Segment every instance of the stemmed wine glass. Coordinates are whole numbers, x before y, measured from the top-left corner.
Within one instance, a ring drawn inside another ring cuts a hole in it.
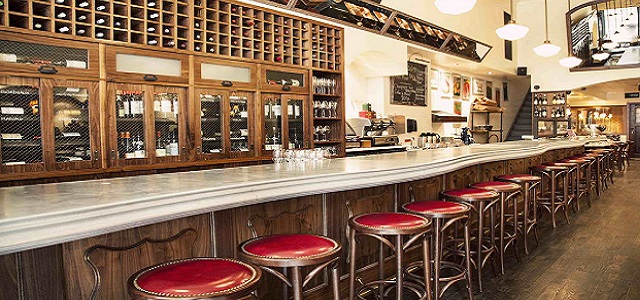
[[[329,135],[331,131],[331,129],[329,125],[327,125],[323,127],[324,140],[329,140]]]

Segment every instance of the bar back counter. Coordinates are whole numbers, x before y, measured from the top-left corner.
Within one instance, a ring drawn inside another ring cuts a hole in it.
[[[446,189],[460,188],[479,181],[489,181],[499,174],[528,173],[530,167],[583,152],[584,141],[523,141],[452,148],[297,163],[284,163],[236,168],[141,176],[100,180],[2,188],[0,194],[0,299],[127,299],[126,279],[139,269],[168,260],[203,256],[236,257],[237,245],[254,235],[285,233],[312,233],[326,235],[341,243],[344,249],[340,261],[341,291],[346,294],[346,254],[349,248],[347,241],[347,221],[350,216],[366,212],[394,211],[412,199],[437,199],[438,193]],[[364,281],[370,280],[377,275],[378,243],[364,240],[358,243],[360,255],[355,263]],[[317,287],[309,292],[305,299],[324,299],[329,288],[326,274],[310,284]],[[277,299],[281,292],[274,281],[265,277],[261,290],[261,299]],[[393,270],[390,264],[387,269],[390,275]]]

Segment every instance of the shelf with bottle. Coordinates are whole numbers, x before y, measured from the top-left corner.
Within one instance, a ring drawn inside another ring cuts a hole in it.
[[[40,90],[36,87],[25,85],[20,85],[0,84],[0,115],[3,120],[0,124],[0,149],[3,165],[16,165],[38,163],[42,163],[44,160],[42,150],[42,141],[40,101]],[[16,120],[21,119],[33,120],[33,122],[11,121],[4,121],[9,119]]]

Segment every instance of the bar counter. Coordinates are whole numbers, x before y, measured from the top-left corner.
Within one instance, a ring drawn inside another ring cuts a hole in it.
[[[0,255],[56,244],[174,219],[238,207],[304,196],[367,188],[428,178],[485,163],[537,156],[552,150],[582,147],[585,141],[558,140],[554,141],[522,141],[454,148],[415,151],[339,159],[298,163],[293,162],[236,168],[153,175],[90,181],[0,188]]]

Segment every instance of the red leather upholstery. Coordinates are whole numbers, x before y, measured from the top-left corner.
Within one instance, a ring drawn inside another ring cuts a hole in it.
[[[448,197],[463,199],[467,200],[469,199],[484,200],[497,198],[499,195],[492,191],[482,189],[472,188],[464,188],[460,189],[457,189],[445,191],[442,194]]]
[[[479,189],[484,189],[493,191],[498,192],[515,192],[520,190],[521,186],[517,184],[508,182],[495,181],[493,182],[484,182],[472,184],[471,187]]]
[[[368,227],[386,229],[392,229],[413,228],[422,227],[429,224],[428,220],[422,217],[406,213],[386,213],[383,212],[379,213],[372,213],[360,215],[354,218],[353,221],[357,224]]]
[[[404,210],[413,213],[421,214],[430,216],[451,215],[456,215],[463,214],[469,211],[471,209],[469,207],[459,203],[447,201],[417,201],[419,202],[414,202],[403,205]]]
[[[133,286],[138,290],[158,296],[173,297],[206,297],[232,294],[237,291],[258,280],[260,274],[254,267],[238,261],[218,258],[196,258],[169,262],[147,268],[133,276]]]
[[[561,160],[558,162],[565,163],[572,163],[583,164],[588,162],[587,160],[575,158],[568,158],[566,159]]]
[[[568,169],[568,168],[563,166],[547,165],[539,165],[532,168],[538,171],[563,171]]]
[[[504,175],[496,176],[496,179],[501,181],[520,182],[527,182],[538,181],[542,179],[538,176],[536,176],[528,174],[507,174],[509,175]]]
[[[326,255],[337,249],[339,246],[335,241],[329,238],[321,236],[309,234],[286,234],[284,235],[274,235],[261,237],[254,239],[248,241],[241,246],[242,251],[253,256],[265,257],[279,259],[285,259],[308,258]]]

